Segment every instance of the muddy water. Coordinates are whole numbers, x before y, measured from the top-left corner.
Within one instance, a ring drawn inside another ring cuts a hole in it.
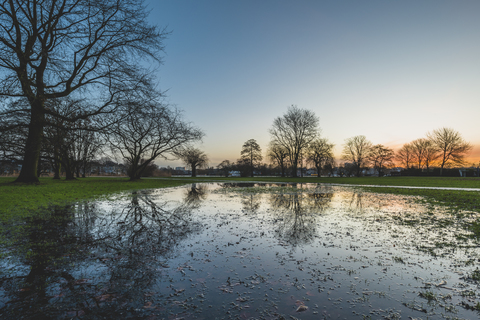
[[[41,318],[121,319],[125,318],[168,319],[475,319],[479,317],[480,247],[468,226],[479,218],[477,213],[452,213],[449,209],[420,204],[418,198],[369,193],[353,188],[319,185],[197,184],[186,187],[120,194],[107,201],[86,202],[48,209],[36,218],[17,222],[5,231],[0,265],[0,318],[36,319]]]

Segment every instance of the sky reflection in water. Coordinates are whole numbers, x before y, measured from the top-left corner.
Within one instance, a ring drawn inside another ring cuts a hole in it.
[[[42,217],[23,222],[8,236],[13,242],[4,248],[1,260],[0,318],[78,318],[219,319],[224,318],[253,319],[384,318],[476,318],[480,314],[474,309],[478,303],[479,254],[478,243],[465,227],[466,221],[478,218],[477,214],[454,216],[445,209],[418,204],[414,198],[362,192],[358,189],[305,184],[301,185],[245,184],[195,184],[187,187],[155,190],[122,194],[110,201],[84,202],[68,206],[51,208]]]

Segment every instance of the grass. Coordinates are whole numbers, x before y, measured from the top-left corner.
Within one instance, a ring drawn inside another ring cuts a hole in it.
[[[8,220],[13,217],[27,216],[39,209],[53,205],[61,205],[78,200],[87,199],[93,199],[106,196],[110,194],[122,191],[155,188],[173,187],[183,185],[191,181],[147,179],[132,182],[125,178],[86,178],[68,181],[64,180],[54,180],[51,178],[40,178],[40,184],[12,184],[15,178],[0,178],[0,221]]]
[[[105,196],[120,191],[179,186],[194,182],[212,182],[219,181],[242,182],[251,181],[277,183],[281,182],[300,183],[327,183],[361,185],[436,187],[480,188],[480,178],[426,177],[388,177],[334,178],[315,177],[293,178],[267,177],[228,178],[212,177],[148,179],[132,182],[125,178],[105,178],[83,178],[71,181],[61,180],[54,180],[50,178],[41,178],[39,185],[23,184],[12,184],[13,178],[0,178],[0,219],[4,220],[19,215],[27,215],[39,208],[51,205],[57,205],[84,199],[92,199]],[[367,188],[373,192],[423,196],[430,202],[452,206],[463,210],[480,211],[480,201],[479,192],[473,192],[442,190],[387,188],[386,188]],[[480,235],[480,228],[475,225],[472,231]]]

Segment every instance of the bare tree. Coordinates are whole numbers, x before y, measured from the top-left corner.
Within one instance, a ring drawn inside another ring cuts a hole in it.
[[[259,145],[256,141],[255,139],[250,139],[244,143],[242,147],[241,154],[241,158],[248,162],[249,164],[251,176],[252,178],[254,175],[254,169],[256,165],[260,163],[263,158],[261,149]]]
[[[361,170],[366,164],[368,160],[368,155],[373,144],[362,135],[360,135],[345,140],[345,142],[342,154],[342,159],[352,162],[356,170],[356,177],[360,176]]]
[[[329,143],[328,139],[322,138],[323,139],[318,138],[312,142],[307,150],[307,161],[313,164],[316,168],[318,177],[320,177],[322,168],[326,165],[333,162],[333,150],[334,144]]]
[[[406,143],[398,150],[396,154],[395,159],[401,163],[404,164],[406,169],[409,169],[411,162],[412,164],[413,158],[413,147],[411,143]]]
[[[293,177],[297,177],[297,171],[298,163],[301,154],[308,146],[319,134],[319,120],[315,113],[309,110],[301,109],[296,106],[292,105],[282,117],[277,117],[274,121],[272,127],[269,131],[274,143],[281,146],[287,150],[290,162],[292,166],[292,173]]]
[[[196,172],[197,168],[203,168],[207,167],[208,162],[208,158],[206,154],[202,151],[200,149],[189,146],[176,152],[177,156],[188,166],[192,169],[192,177],[196,177]]]
[[[285,172],[288,165],[288,153],[287,149],[271,140],[267,152],[267,156],[272,162],[277,164],[280,167],[281,171],[281,176],[285,178]]]
[[[200,140],[204,135],[202,131],[191,124],[183,120],[181,111],[159,104],[155,104],[149,103],[145,105],[133,102],[126,105],[122,113],[113,116],[120,118],[104,132],[105,139],[109,142],[112,152],[124,159],[128,167],[128,174],[131,180],[140,179],[143,171],[150,163],[159,157],[167,159],[167,155],[176,155],[177,151],[189,143]],[[107,123],[114,120],[107,119]]]
[[[224,160],[216,167],[221,171],[222,171],[225,177],[228,177],[229,175],[229,171],[231,171],[233,164],[228,160]]]
[[[472,145],[465,141],[459,133],[453,129],[444,127],[427,134],[433,145],[439,154],[440,164],[440,175],[442,175],[444,166],[445,168],[453,164],[461,165],[465,162],[464,158],[467,153],[472,149]]]
[[[424,154],[423,156],[424,160],[424,164],[427,171],[428,172],[431,165],[438,159],[440,155],[437,148],[436,148],[431,139],[426,139],[424,149]]]
[[[151,79],[141,63],[145,58],[160,61],[159,53],[163,50],[162,42],[167,33],[147,24],[147,13],[142,1],[116,0],[91,1],[81,0],[32,0],[26,1],[8,0],[0,2],[0,75],[1,79],[0,96],[15,98],[26,98],[29,108],[21,110],[29,113],[27,138],[25,144],[22,170],[16,182],[38,182],[37,165],[40,153],[46,114],[56,117],[62,116],[47,107],[46,102],[51,99],[82,94],[82,98],[91,97],[82,112],[65,120],[73,122],[79,119],[85,119],[92,115],[110,112],[117,106],[115,102],[143,88],[150,90]]]
[[[415,140],[411,142],[412,148],[412,152],[415,160],[416,160],[418,169],[422,169],[424,165],[425,157],[429,143],[427,139],[423,138],[421,138]]]
[[[394,151],[391,149],[381,144],[371,146],[369,154],[368,159],[380,176],[384,175],[384,169],[393,165]]]

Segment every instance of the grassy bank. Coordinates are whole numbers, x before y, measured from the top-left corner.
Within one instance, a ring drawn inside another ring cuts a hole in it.
[[[64,204],[72,201],[97,198],[120,191],[154,188],[174,187],[194,182],[206,182],[225,181],[236,182],[255,181],[259,182],[324,183],[363,185],[433,187],[480,188],[480,178],[404,177],[390,177],[334,178],[316,178],[311,177],[299,178],[279,178],[265,177],[243,178],[228,178],[210,177],[188,178],[143,179],[139,181],[132,182],[125,178],[106,178],[86,178],[70,181],[41,178],[39,185],[12,184],[13,178],[0,178],[0,219],[8,219],[13,216],[24,215],[33,212],[38,208],[56,204]],[[425,196],[427,200],[441,204],[452,205],[459,209],[480,211],[480,196],[479,192],[389,188],[367,188],[374,192]]]
[[[147,179],[132,182],[125,178],[86,178],[69,181],[63,180],[54,180],[51,178],[41,178],[39,185],[23,184],[12,184],[15,178],[0,178],[0,219],[8,219],[14,216],[22,215],[27,215],[39,208],[51,205],[59,205],[78,200],[99,198],[120,191],[156,188],[175,187],[191,181],[169,180]]]

